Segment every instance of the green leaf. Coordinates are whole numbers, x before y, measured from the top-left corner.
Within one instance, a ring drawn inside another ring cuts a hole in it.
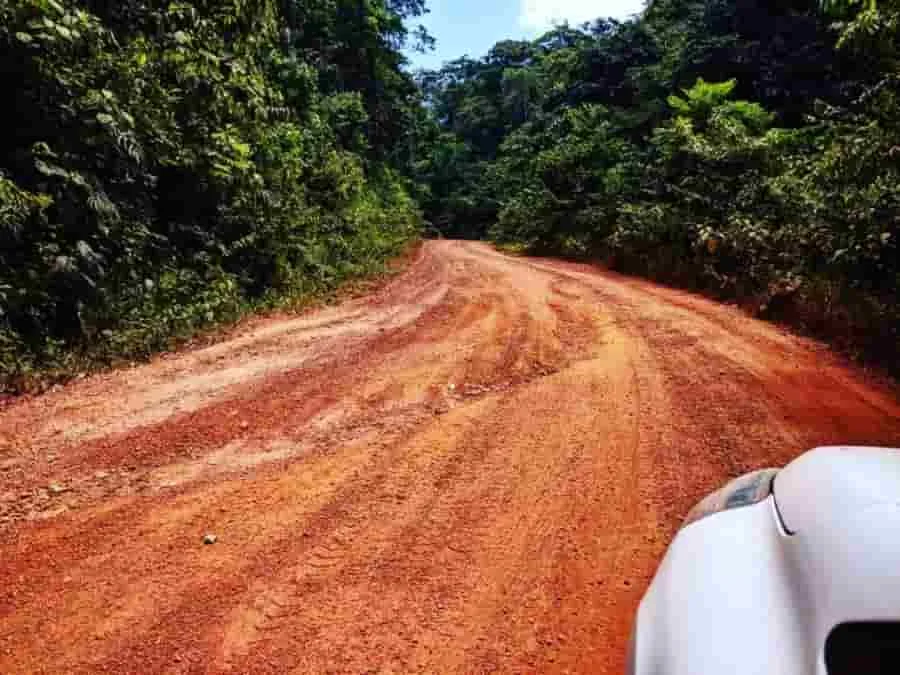
[[[35,169],[40,173],[46,176],[54,176],[68,178],[70,173],[58,166],[49,164],[40,159],[35,159]]]
[[[96,118],[99,123],[106,125],[110,125],[114,123],[114,118],[110,115],[106,113],[97,113]]]
[[[237,154],[243,157],[249,156],[251,152],[251,148],[249,144],[237,141],[232,141],[231,145]]]
[[[33,40],[32,36],[28,33],[24,32],[16,32],[16,38],[21,42],[27,44],[32,42]]]

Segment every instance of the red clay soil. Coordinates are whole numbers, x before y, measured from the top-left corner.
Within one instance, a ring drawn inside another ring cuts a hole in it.
[[[506,257],[481,244],[441,241],[425,245],[407,271],[374,295],[298,318],[261,321],[226,342],[77,382],[47,395],[16,402],[0,412],[0,673],[73,672],[622,672],[629,627],[637,604],[682,517],[700,496],[746,470],[782,464],[815,445],[838,443],[900,445],[900,406],[894,396],[820,346],[703,298],[573,264]]]

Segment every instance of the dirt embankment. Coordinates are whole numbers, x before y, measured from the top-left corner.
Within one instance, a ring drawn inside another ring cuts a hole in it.
[[[376,295],[297,319],[263,322],[228,342],[90,379],[0,410],[0,672],[621,672],[632,613],[680,519],[699,496],[747,469],[784,463],[811,446],[830,443],[900,444],[900,408],[896,399],[817,345],[704,299],[571,264],[511,259],[478,244],[431,241],[406,272]],[[205,532],[218,535],[215,545],[202,544]]]

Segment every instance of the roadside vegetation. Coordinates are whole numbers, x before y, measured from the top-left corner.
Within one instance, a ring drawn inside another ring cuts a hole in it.
[[[418,180],[429,188],[423,203],[428,219],[447,235],[490,239],[536,252],[604,260],[615,269],[738,300],[764,316],[789,321],[896,370],[900,367],[900,75],[898,44],[900,5],[895,0],[836,3],[711,0],[652,0],[642,16],[626,22],[601,20],[578,27],[561,26],[532,41],[502,41],[481,59],[462,58],[419,78],[434,117],[429,146],[417,163]]]
[[[411,26],[426,9],[424,0],[0,0],[0,90],[7,94],[6,133],[0,135],[0,391],[17,391],[97,365],[140,358],[252,310],[294,303],[376,270],[420,233],[490,239],[510,249],[600,260],[619,270],[737,300],[764,316],[789,321],[854,353],[900,370],[900,3],[896,0],[817,1],[651,0],[639,18],[557,27],[533,41],[501,41],[484,58],[460,58],[438,70],[412,74],[403,49],[430,45],[430,35]]]
[[[0,89],[7,97],[0,145],[0,390],[22,390],[35,380],[63,376],[89,366],[145,356],[203,328],[232,320],[251,309],[286,303],[331,289],[342,280],[375,271],[419,231],[421,217],[409,187],[410,131],[422,114],[418,91],[399,50],[412,39],[403,21],[424,11],[421,0],[361,3],[354,0],[116,0],[0,0]]]

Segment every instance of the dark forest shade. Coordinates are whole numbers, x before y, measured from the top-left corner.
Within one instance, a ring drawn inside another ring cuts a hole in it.
[[[423,114],[415,81],[404,69],[405,20],[422,12],[422,1],[206,0],[178,3],[161,0],[0,0],[0,89],[7,95],[6,133],[0,135],[0,388],[21,388],[23,379],[45,370],[69,372],[84,362],[141,357],[205,326],[233,319],[246,310],[323,292],[348,277],[375,270],[417,232],[422,220],[409,191],[410,137]]]

